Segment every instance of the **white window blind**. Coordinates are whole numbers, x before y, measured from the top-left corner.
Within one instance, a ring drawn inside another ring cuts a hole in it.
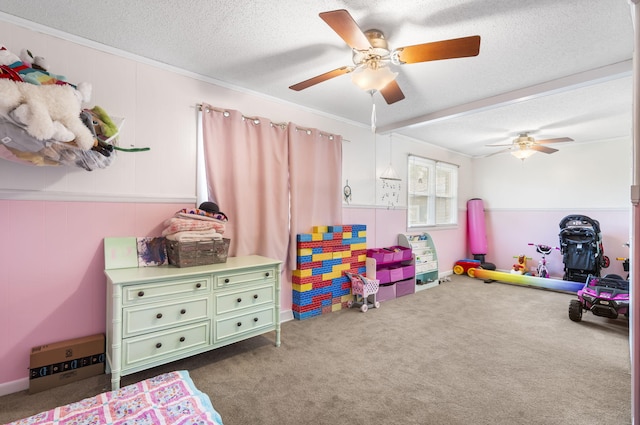
[[[408,227],[440,226],[457,224],[457,184],[458,170],[457,166],[412,155],[408,156]]]

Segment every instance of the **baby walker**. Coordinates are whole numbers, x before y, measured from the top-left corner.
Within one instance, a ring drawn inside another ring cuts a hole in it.
[[[349,301],[348,306],[350,309],[353,305],[360,306],[360,311],[365,312],[371,307],[379,308],[381,303],[376,300],[376,295],[379,288],[379,280],[375,279],[370,279],[360,274],[353,274],[349,272],[345,272],[345,275],[350,279],[352,287],[352,293],[355,297],[355,301]]]
[[[536,276],[544,278],[549,278],[550,276],[547,267],[546,256],[550,254],[554,249],[561,250],[557,247],[552,247],[547,245],[543,245],[539,244],[529,243],[530,246],[535,246],[537,252],[543,255],[538,264],[536,271]]]

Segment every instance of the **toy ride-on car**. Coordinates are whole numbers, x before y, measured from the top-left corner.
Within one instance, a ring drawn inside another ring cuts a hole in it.
[[[464,259],[458,261],[454,264],[453,271],[456,275],[460,275],[466,272],[470,277],[474,277],[473,273],[473,269],[481,267],[481,263],[480,260],[470,259]]]
[[[604,277],[599,277],[592,275],[588,275],[584,287],[577,292],[578,299],[571,299],[568,311],[569,317],[573,322],[581,322],[583,311],[591,311],[594,315],[614,319],[621,315],[629,318],[629,282],[617,275],[607,275]]]

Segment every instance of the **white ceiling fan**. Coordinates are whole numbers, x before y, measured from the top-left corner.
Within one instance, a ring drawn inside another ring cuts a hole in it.
[[[347,10],[339,9],[318,14],[347,44],[352,50],[352,57],[353,65],[345,66],[329,71],[293,85],[288,88],[297,91],[301,91],[317,84],[348,73],[353,73],[352,78],[355,84],[367,91],[379,91],[388,105],[406,98],[395,79],[398,72],[391,72],[390,65],[396,66],[448,59],[471,57],[479,55],[481,37],[477,35],[394,48],[390,48],[382,31],[377,29],[362,30]]]
[[[523,160],[531,156],[536,152],[551,154],[559,150],[544,145],[553,143],[570,142],[574,140],[568,137],[563,137],[550,139],[536,140],[526,132],[522,132],[510,143],[489,144],[485,146],[494,147],[508,146],[507,148],[493,153],[493,155],[509,151],[514,156]]]

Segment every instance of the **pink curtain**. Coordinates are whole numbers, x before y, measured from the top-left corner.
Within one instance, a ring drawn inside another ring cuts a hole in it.
[[[341,187],[342,141],[342,136],[324,133],[316,129],[309,129],[290,123],[288,132],[289,152],[289,164],[291,203],[291,230],[289,248],[289,260],[288,265],[291,270],[295,269],[296,255],[296,234],[310,233],[313,226],[337,225],[342,223],[342,191]]]
[[[218,109],[203,103],[202,108],[203,139],[209,198],[229,217],[224,236],[231,239],[229,256],[238,256],[256,254],[286,261],[289,236],[288,146],[286,125],[278,125],[263,117],[244,117],[239,111]]]

